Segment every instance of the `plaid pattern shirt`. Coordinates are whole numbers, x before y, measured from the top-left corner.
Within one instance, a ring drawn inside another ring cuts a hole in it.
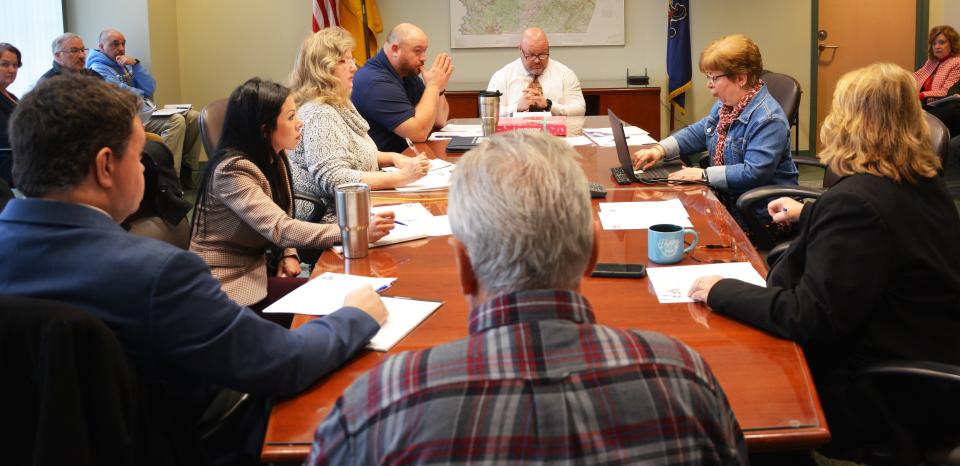
[[[388,359],[354,382],[343,394],[328,417],[318,427],[308,465],[378,464],[523,463],[539,464],[668,464],[691,465],[747,463],[743,434],[718,383],[701,357],[683,343],[658,333],[616,329],[596,324],[592,309],[584,297],[569,291],[537,290],[499,295],[470,312],[469,337],[423,351],[401,353]]]

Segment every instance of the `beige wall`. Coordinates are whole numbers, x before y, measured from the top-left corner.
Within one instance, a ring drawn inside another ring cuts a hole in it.
[[[181,83],[178,29],[177,25],[176,2],[172,0],[147,0],[147,7],[150,43],[152,44],[150,57],[151,61],[151,70],[158,84],[155,100],[161,104],[181,103]]]
[[[145,24],[149,15],[150,37],[135,40],[127,34],[132,46],[141,41],[152,44],[153,59],[164,102],[172,100],[191,103],[199,107],[223,97],[247,78],[255,76],[285,81],[300,42],[310,31],[310,2],[302,0],[131,0]],[[706,114],[713,102],[696,67],[697,55],[710,41],[722,35],[740,32],[752,37],[760,45],[766,68],[792,75],[801,83],[805,92],[801,105],[801,148],[806,147],[810,66],[809,45],[811,4],[809,0],[771,0],[764,2],[745,0],[727,0],[723,2],[695,2],[691,13],[694,89],[688,100],[688,114],[680,118],[682,123],[692,122]],[[555,47],[551,56],[573,68],[582,80],[622,79],[628,66],[633,72],[648,68],[652,85],[664,87],[666,80],[665,57],[666,1],[628,0],[625,4],[625,46]],[[447,51],[452,55],[456,69],[453,82],[485,82],[496,69],[516,57],[515,49],[450,49],[449,0],[379,0],[378,4],[386,29],[402,21],[417,23],[431,38],[429,55]],[[129,2],[118,0],[82,0],[99,4],[98,16],[104,18],[103,11],[118,11]],[[661,108],[664,132],[667,127],[668,108],[664,104]],[[169,52],[176,49],[178,61]],[[81,0],[66,0],[68,5]]]
[[[98,36],[101,31],[108,28],[113,28],[123,32],[127,40],[127,53],[139,59],[151,67],[151,47],[146,0],[64,0],[64,13],[67,31],[75,33],[81,36],[86,47],[93,49],[98,48]]]

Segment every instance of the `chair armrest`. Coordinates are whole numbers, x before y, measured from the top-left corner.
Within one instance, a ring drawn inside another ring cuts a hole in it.
[[[293,197],[295,201],[296,200],[303,200],[311,203],[317,206],[325,206],[325,203],[320,199],[312,195],[307,194],[303,193],[294,193]]]
[[[770,249],[766,257],[766,263],[771,270],[775,264],[791,245],[791,241],[787,241],[776,245]]]
[[[753,235],[757,249],[764,251],[770,251],[776,244],[773,237],[764,227],[757,218],[754,212],[755,204],[772,198],[785,196],[789,197],[818,199],[822,194],[822,190],[797,186],[772,185],[755,188],[741,195],[736,202],[736,206]]]
[[[815,157],[801,156],[793,156],[794,162],[798,165],[804,165],[818,167],[826,170],[826,165],[822,163],[819,159]]]
[[[869,366],[861,371],[859,377],[877,378],[891,376],[902,376],[922,378],[932,380],[940,380],[952,382],[960,384],[960,366],[950,364],[928,361],[890,361],[876,364]]]

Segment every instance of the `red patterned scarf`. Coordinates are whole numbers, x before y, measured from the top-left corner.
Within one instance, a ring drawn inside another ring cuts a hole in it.
[[[719,121],[716,130],[718,138],[713,159],[713,166],[719,166],[724,164],[723,155],[724,146],[727,133],[733,121],[738,118],[744,108],[748,105],[764,84],[762,80],[753,87],[748,90],[739,100],[735,106],[722,105],[719,114]]]

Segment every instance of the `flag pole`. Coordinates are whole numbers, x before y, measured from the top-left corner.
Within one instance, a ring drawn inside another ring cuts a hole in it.
[[[367,33],[368,27],[368,20],[367,13],[366,0],[361,0],[362,18],[362,28],[364,52],[365,60],[368,60],[370,57],[370,50],[369,50]]]

